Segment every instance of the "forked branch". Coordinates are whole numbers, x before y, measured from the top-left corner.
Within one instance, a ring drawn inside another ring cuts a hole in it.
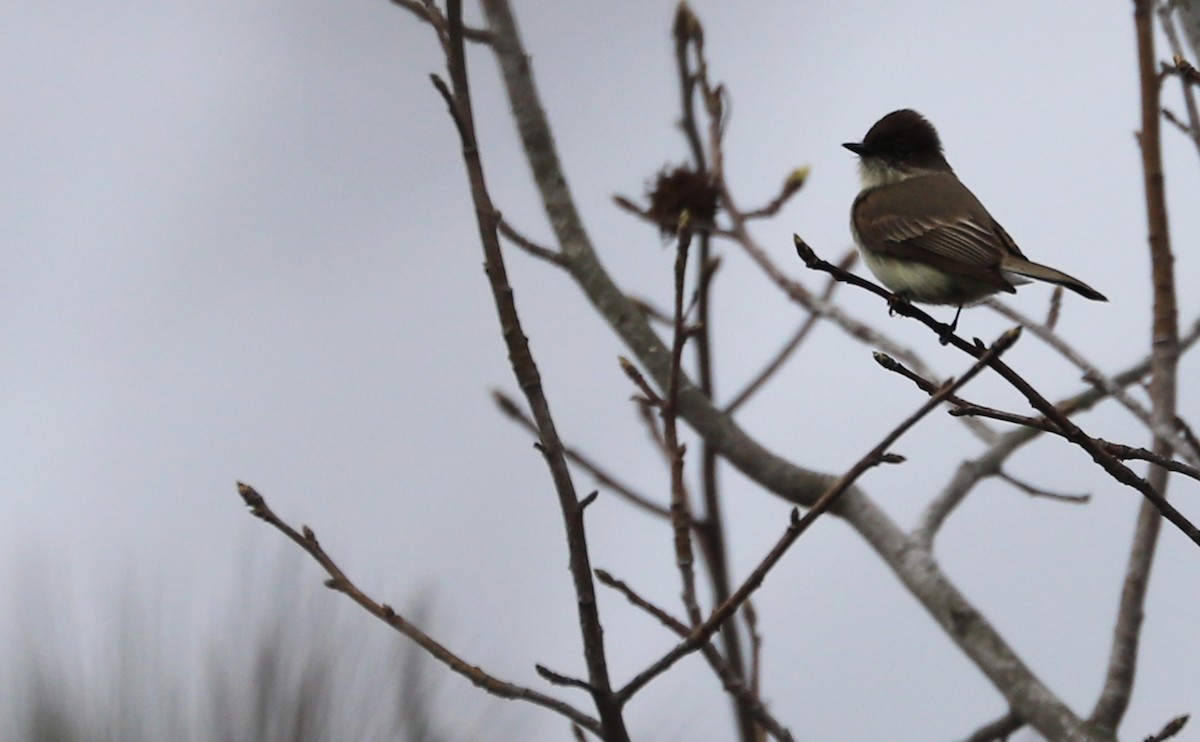
[[[1083,450],[1115,480],[1140,492],[1155,509],[1200,547],[1200,530],[1167,501],[1155,486],[1136,474],[1102,446],[1098,440],[1088,435],[1045,398],[1027,381],[999,359],[992,359],[988,365],[1007,382],[1023,395],[1032,406],[1062,431],[1063,437]],[[891,309],[897,314],[916,319],[936,333],[940,339],[979,359],[984,349],[977,339],[974,344],[953,333],[949,326],[935,320],[925,312],[894,295],[886,289],[819,258],[808,244],[796,234],[794,241],[798,254],[809,268],[827,272],[848,283],[865,289],[887,300]]]
[[[462,659],[398,613],[389,605],[375,601],[354,583],[320,545],[314,532],[306,526],[298,532],[277,516],[258,492],[249,485],[239,482],[236,487],[252,514],[274,527],[309,554],[330,575],[325,586],[344,594],[369,613],[414,642],[429,654],[478,687],[501,698],[523,700],[556,712],[568,718],[574,723],[597,734],[601,732],[600,722],[566,703],[531,689],[501,680]]]

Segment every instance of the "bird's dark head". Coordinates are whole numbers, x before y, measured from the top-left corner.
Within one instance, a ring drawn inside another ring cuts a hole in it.
[[[880,180],[893,181],[923,173],[951,171],[942,153],[942,146],[937,132],[931,123],[918,113],[908,108],[889,113],[873,125],[861,143],[847,143],[842,146],[862,157],[864,169],[876,170]],[[884,177],[886,173],[894,171],[894,177]]]

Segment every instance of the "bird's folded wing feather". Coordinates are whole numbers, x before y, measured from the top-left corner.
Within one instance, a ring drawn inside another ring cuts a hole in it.
[[[866,249],[895,257],[918,260],[950,272],[973,276],[1003,289],[1012,288],[999,269],[1006,252],[1021,254],[1016,246],[971,193],[952,174],[936,174],[911,178],[862,195],[855,204],[855,226]]]

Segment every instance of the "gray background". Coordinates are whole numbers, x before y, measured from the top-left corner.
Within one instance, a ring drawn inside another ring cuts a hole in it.
[[[186,676],[218,617],[272,602],[273,586],[245,589],[278,560],[280,535],[245,515],[233,481],[253,483],[285,519],[309,525],[365,590],[401,609],[418,594],[433,595],[436,636],[498,676],[541,687],[532,664],[583,674],[564,540],[549,479],[529,437],[493,410],[490,388],[516,393],[488,293],[454,130],[426,75],[443,70],[432,32],[387,2],[80,3],[9,1],[0,13],[0,437],[0,604],[18,607],[0,641],[29,642],[19,625],[52,620],[84,677],[103,678],[120,611],[147,611],[162,628],[161,652]],[[1149,297],[1131,2],[699,3],[714,78],[731,87],[728,174],[744,208],[765,202],[792,167],[812,165],[807,188],[755,234],[789,272],[818,287],[790,252],[793,230],[831,258],[848,248],[847,209],[857,189],[853,156],[837,145],[858,140],[880,115],[903,106],[923,111],[940,128],[951,163],[1031,256],[1082,277],[1110,297],[1105,306],[1065,297],[1061,333],[1105,371],[1117,371],[1148,351]],[[800,739],[954,739],[1004,711],[1004,702],[848,528],[828,518],[793,548],[756,598],[765,643],[764,694]],[[1033,499],[997,482],[981,487],[951,519],[937,545],[944,567],[1050,686],[1084,714],[1099,690],[1138,495],[1105,479],[1076,448],[1045,440],[1014,458],[1010,470],[1047,488],[1095,495],[1086,508]],[[652,229],[615,209],[612,194],[638,195],[660,166],[683,160],[669,32],[673,2],[517,3],[516,10],[575,195],[606,266],[629,291],[667,305],[672,256]],[[667,477],[636,421],[616,358],[624,350],[563,274],[512,249],[508,253],[517,299],[563,435],[662,500]],[[916,390],[872,364],[868,349],[823,326],[800,357],[738,417],[747,430],[802,465],[840,472],[923,400]],[[1167,527],[1152,582],[1137,690],[1124,732],[1139,739],[1178,713],[1200,711],[1195,547]],[[718,386],[727,400],[765,362],[801,319],[736,248],[723,244],[716,321]],[[605,495],[588,513],[594,561],[675,609],[670,530]],[[488,51],[470,53],[485,162],[499,208],[533,239],[549,240]],[[869,473],[862,485],[905,524],[978,445],[957,422],[936,414],[895,447],[910,463]],[[652,685],[628,710],[638,739],[728,739],[727,704],[696,660]],[[1197,158],[1188,141],[1163,128],[1183,320],[1197,313]],[[724,470],[735,574],[746,574],[786,526],[788,506]],[[601,604],[618,683],[673,644],[668,633],[607,592]],[[845,291],[846,306],[898,337],[949,376],[967,364],[870,298]],[[1027,336],[1010,359],[1053,399],[1080,389],[1076,372]],[[1140,446],[1149,438],[1111,405],[1079,419],[1090,433]],[[501,712],[531,740],[567,739],[565,723],[545,712],[508,705]],[[990,341],[1007,325],[989,309],[966,312],[963,331]],[[1022,411],[1021,399],[986,378],[967,396]],[[1196,415],[1195,360],[1182,364],[1181,410]],[[1033,285],[1010,302],[1041,317],[1050,291]],[[449,679],[445,691],[463,705],[487,705],[465,681]],[[1175,482],[1179,505],[1196,519],[1194,482]],[[350,612],[339,631],[388,631]],[[316,586],[320,573],[306,564],[293,580]]]

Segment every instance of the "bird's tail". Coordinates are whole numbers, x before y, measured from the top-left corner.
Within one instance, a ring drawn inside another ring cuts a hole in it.
[[[1100,301],[1109,301],[1105,296],[1082,281],[1058,270],[1010,254],[1005,259],[1001,269],[1008,273],[1061,285],[1091,300]]]

